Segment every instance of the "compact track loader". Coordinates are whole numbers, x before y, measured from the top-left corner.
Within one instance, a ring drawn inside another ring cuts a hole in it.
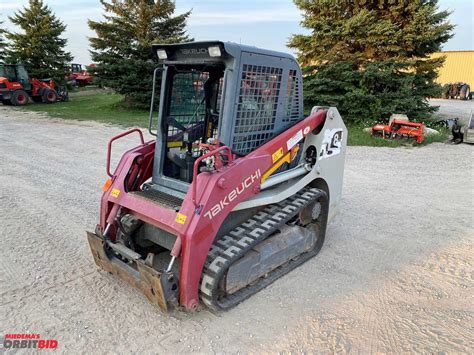
[[[231,43],[213,42],[195,42],[175,45],[156,45],[152,48],[164,65],[155,71],[149,130],[157,138],[145,143],[141,130],[133,129],[111,139],[108,150],[107,171],[110,178],[105,185],[101,203],[100,220],[94,233],[88,232],[87,236],[96,264],[105,270],[117,275],[142,291],[150,301],[165,310],[180,306],[188,310],[196,309],[200,301],[214,310],[229,309],[317,254],[323,245],[328,221],[336,214],[340,202],[347,137],[347,130],[336,108],[314,107],[308,118],[303,115],[302,76],[298,64],[291,55]],[[110,170],[111,146],[116,139],[134,133],[139,135],[141,144],[125,153],[112,174]],[[155,126],[156,81],[162,77],[157,121]]]

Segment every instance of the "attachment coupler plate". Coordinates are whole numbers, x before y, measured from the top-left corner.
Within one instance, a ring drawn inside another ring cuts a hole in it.
[[[146,264],[139,254],[121,244],[118,249],[118,245],[106,240],[94,233],[86,232],[88,241],[96,264],[101,268],[109,272],[118,276],[143,293],[151,303],[158,305],[162,310],[167,311],[178,306],[178,284],[172,273],[173,272],[158,271]]]

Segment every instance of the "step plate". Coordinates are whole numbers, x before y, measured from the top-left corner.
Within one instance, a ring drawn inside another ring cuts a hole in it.
[[[130,192],[130,194],[150,201],[166,208],[172,209],[178,212],[183,202],[183,200],[178,197],[164,193],[165,192],[158,191],[150,188],[150,189],[142,191],[138,191]]]

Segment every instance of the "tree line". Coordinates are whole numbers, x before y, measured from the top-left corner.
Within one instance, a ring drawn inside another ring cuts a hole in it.
[[[299,62],[303,68],[305,105],[336,105],[345,119],[351,121],[386,118],[392,113],[405,113],[413,118],[424,118],[434,110],[425,99],[440,94],[441,87],[435,82],[437,71],[443,63],[443,59],[430,59],[430,54],[441,50],[442,45],[452,37],[454,27],[448,20],[450,13],[439,9],[437,0],[293,0],[304,16],[301,25],[309,34],[293,34],[287,45],[297,52]],[[103,84],[124,96],[124,105],[132,107],[146,107],[150,100],[153,69],[157,66],[157,60],[151,50],[151,43],[178,43],[192,41],[186,29],[186,21],[191,15],[191,11],[175,15],[175,0],[100,0],[104,13],[102,21],[88,21],[88,27],[95,32],[95,36],[89,39],[92,60],[97,64],[94,74]],[[66,49],[67,41],[63,36],[66,27],[42,0],[29,0],[29,4],[8,19],[19,28],[20,32],[7,32],[0,22],[0,61],[25,64],[32,76],[63,78],[73,58]]]

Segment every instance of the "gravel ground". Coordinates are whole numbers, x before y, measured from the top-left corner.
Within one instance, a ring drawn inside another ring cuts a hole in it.
[[[440,106],[436,115],[443,119],[452,118],[459,118],[464,124],[468,122],[469,117],[474,110],[474,100],[465,100],[467,101],[459,100],[433,99],[430,100],[430,105],[435,106]]]
[[[97,269],[89,252],[85,236],[85,229],[92,229],[98,219],[100,188],[106,177],[104,169],[107,139],[123,129],[93,123],[51,120],[39,114],[23,112],[0,106],[0,226],[0,334],[30,332],[58,340],[60,352],[138,352],[168,353],[185,352],[238,352],[315,351],[319,353],[348,352],[364,353],[369,352],[397,353],[406,352],[474,352],[474,270],[473,266],[474,238],[474,147],[464,144],[456,146],[434,144],[421,148],[386,148],[348,147],[341,214],[329,226],[325,245],[319,255],[230,311],[216,314],[203,309],[193,313],[176,312],[166,315],[148,303],[142,295],[117,278]],[[117,152],[133,144],[134,138],[117,143]]]

